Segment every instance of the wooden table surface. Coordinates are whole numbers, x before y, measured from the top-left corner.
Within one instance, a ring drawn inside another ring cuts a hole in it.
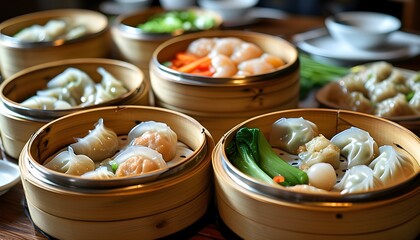
[[[0,197],[0,240],[7,239],[7,240],[16,239],[47,239],[47,237],[38,231],[31,222],[26,212],[24,192],[20,182],[12,188],[6,193]],[[315,17],[287,16],[289,17],[282,19],[261,19],[254,23],[249,25],[243,26],[228,27],[228,29],[236,29],[266,33],[279,36],[291,41],[293,35],[317,28],[323,27],[323,18]],[[190,228],[176,235],[167,237],[167,239],[231,239],[237,237],[224,226],[217,216],[217,211],[213,204],[206,215],[196,224]],[[394,63],[395,66],[420,71],[420,55],[414,58]],[[8,160],[16,162],[16,160]]]

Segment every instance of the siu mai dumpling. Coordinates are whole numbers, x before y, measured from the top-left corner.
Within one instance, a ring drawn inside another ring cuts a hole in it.
[[[313,123],[301,117],[299,118],[282,118],[273,123],[271,129],[269,140],[270,146],[276,147],[293,154],[297,154],[298,148],[308,142],[315,137],[318,136],[318,127]]]
[[[71,147],[68,147],[68,150],[61,152],[48,162],[44,164],[45,167],[59,172],[64,173],[71,175],[75,175],[80,176],[87,172],[93,171],[95,169],[95,165],[93,161],[87,156],[83,155],[76,155]]]
[[[127,146],[124,150],[120,152],[113,158],[112,163],[117,164],[117,168],[115,174],[118,177],[131,176],[143,174],[161,169],[167,168],[167,164],[160,153],[150,148],[143,146],[135,146]]]
[[[162,154],[164,160],[167,162],[171,160],[175,157],[177,149],[177,144],[178,140],[177,135],[167,124],[160,122],[151,121],[147,121],[141,123],[136,126],[129,132],[128,137],[129,142],[130,140],[130,145],[134,145],[145,146],[153,149]]]

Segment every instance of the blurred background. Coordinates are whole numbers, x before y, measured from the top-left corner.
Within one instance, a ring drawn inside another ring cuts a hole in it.
[[[415,30],[420,30],[420,14],[415,14],[420,11],[420,0],[371,0],[367,1],[363,0],[259,0],[257,7],[263,7],[277,9],[291,14],[304,15],[311,15],[326,16],[333,12],[347,10],[366,10],[387,13],[400,18],[403,22],[403,28]],[[36,11],[59,8],[83,8],[95,10],[111,15],[115,15],[138,8],[142,8],[142,3],[146,0],[58,0],[15,0],[8,1],[7,5],[3,2],[0,12],[0,21],[16,16]],[[160,6],[160,0],[149,0],[148,6]],[[121,7],[125,4],[130,7]],[[184,1],[182,0],[171,0],[174,1]],[[196,6],[196,1],[193,1]]]

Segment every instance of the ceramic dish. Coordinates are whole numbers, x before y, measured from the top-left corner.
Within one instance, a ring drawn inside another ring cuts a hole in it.
[[[339,104],[340,93],[340,87],[338,83],[334,81],[326,85],[319,90],[315,95],[315,98],[319,104],[320,103],[321,107],[326,107],[336,109],[347,109]],[[383,117],[389,120],[396,122],[401,125],[407,128],[417,134],[420,134],[420,115],[409,115],[405,116],[401,116]],[[410,70],[398,68],[393,69],[399,70],[407,79],[417,73]]]
[[[20,181],[20,174],[19,170],[18,165],[15,164],[5,160],[0,160],[0,196],[4,194]]]
[[[337,63],[340,65],[351,65],[381,60],[387,61],[391,61],[405,59],[417,56],[420,52],[420,36],[400,31],[395,32],[389,37],[388,42],[384,47],[377,50],[371,50],[355,49],[343,43],[332,38],[331,36],[325,28],[322,28],[295,35],[293,39],[299,49],[325,62],[330,62]]]

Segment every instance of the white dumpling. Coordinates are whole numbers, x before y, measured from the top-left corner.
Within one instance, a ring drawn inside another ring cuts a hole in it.
[[[321,163],[316,163],[311,166],[306,172],[308,176],[309,180],[309,185],[322,189],[329,191],[333,188],[336,183],[337,179],[337,176],[335,171],[332,165],[328,163],[320,162]]]
[[[313,123],[301,117],[299,118],[282,118],[273,123],[271,129],[269,140],[270,146],[276,147],[293,154],[297,154],[298,148],[308,142],[315,137],[318,136],[318,127]]]
[[[165,161],[169,161],[173,159],[176,153],[177,147],[178,138],[176,133],[166,124],[161,122],[151,121],[146,121],[137,125],[130,131],[128,135],[128,139],[131,145],[139,145],[148,147],[153,149],[161,153]]]
[[[61,100],[59,100],[53,97],[49,96],[40,96],[36,95],[31,97],[20,103],[20,105],[29,108],[33,109],[48,110],[63,109],[67,109],[72,107],[68,102]]]
[[[57,87],[59,88],[49,88],[37,91],[36,94],[38,96],[53,97],[59,100],[60,100],[64,101],[68,103],[72,106],[75,106],[77,103],[75,99],[71,96],[69,91],[65,88]]]
[[[340,165],[340,149],[332,143],[321,134],[320,135],[312,139],[308,142],[298,148],[298,156],[302,163],[300,167],[302,169],[306,169],[317,163],[327,163],[331,165],[334,169],[338,169]]]
[[[378,154],[378,148],[377,144],[367,131],[354,127],[352,127],[340,132],[334,136],[331,140],[332,143],[340,148],[341,154],[347,158],[348,168],[358,165],[368,165]]]
[[[69,30],[66,34],[65,37],[65,39],[69,40],[78,38],[87,34],[88,32],[88,30],[86,26],[82,25],[78,26],[76,26],[70,29]]]
[[[372,169],[365,165],[357,165],[347,170],[340,182],[335,185],[334,188],[335,190],[340,191],[341,194],[358,193],[366,192],[380,188],[384,186],[383,182],[375,175]]]
[[[76,140],[77,142],[70,145],[74,150],[77,154],[81,154],[89,156],[93,161],[98,161],[103,160],[115,154],[119,147],[119,142],[117,134],[112,130],[105,127],[104,123],[101,117],[96,124],[94,129],[90,131],[88,135],[83,138],[77,138]]]
[[[44,41],[50,41],[58,39],[60,37],[66,33],[67,29],[67,24],[65,21],[61,20],[53,20],[55,19],[48,21],[44,27],[46,35]]]
[[[161,169],[167,168],[167,164],[160,153],[150,148],[143,146],[132,145],[126,147],[113,158],[111,162],[117,165],[115,175],[118,177],[137,175],[146,173]]]
[[[45,29],[40,25],[34,25],[23,29],[14,35],[13,37],[19,40],[19,41],[30,42],[36,42],[43,41],[45,38],[46,32],[45,34]]]
[[[83,178],[94,179],[110,179],[115,178],[115,174],[111,171],[105,166],[101,166],[92,171],[87,172],[80,176]]]
[[[371,162],[369,166],[373,169],[375,175],[379,178],[386,184],[391,184],[403,181],[414,174],[414,168],[413,163],[408,156],[402,154],[396,151],[394,147],[388,145],[384,145],[379,148],[380,155]]]
[[[82,155],[76,155],[71,147],[68,147],[68,150],[61,152],[48,162],[43,165],[47,168],[63,173],[79,176],[87,172],[95,170],[95,165],[93,161],[88,156]]]
[[[102,77],[101,84],[103,88],[109,95],[113,96],[113,98],[116,98],[122,95],[127,92],[128,92],[121,81],[118,80],[111,74],[103,68],[99,67],[97,70],[101,75]]]
[[[67,88],[73,98],[80,103],[81,99],[84,95],[85,88],[96,85],[95,83],[90,77],[87,73],[76,68],[70,67],[61,73],[56,76],[47,83],[47,88],[55,88],[59,87],[63,88]]]

